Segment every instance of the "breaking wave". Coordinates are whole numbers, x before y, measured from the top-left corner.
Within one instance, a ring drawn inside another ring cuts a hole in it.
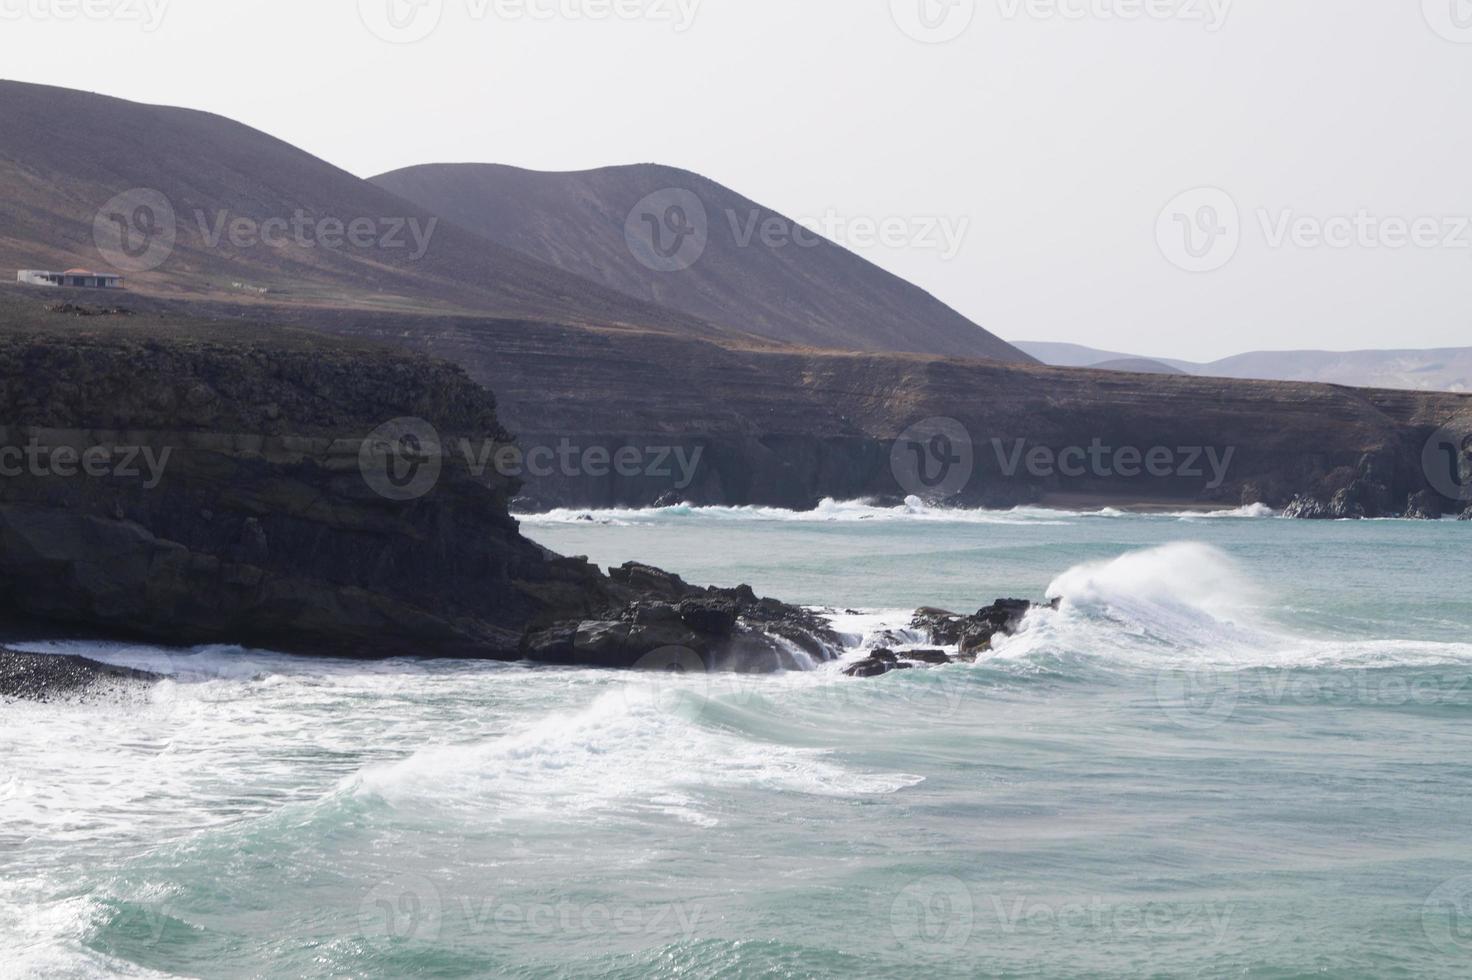
[[[541,513],[515,515],[526,525],[597,524],[611,526],[627,526],[661,524],[688,519],[808,523],[893,522],[919,522],[1012,525],[1061,526],[1082,518],[1116,518],[1120,517],[1182,519],[1223,518],[1266,518],[1278,516],[1278,512],[1262,504],[1216,511],[1177,511],[1143,514],[1108,507],[1097,510],[1071,510],[1026,506],[1000,510],[957,508],[930,504],[912,495],[900,506],[883,506],[867,500],[841,501],[826,498],[814,509],[805,511],[759,506],[734,507],[682,505],[643,509],[622,508],[600,509],[561,508]]]

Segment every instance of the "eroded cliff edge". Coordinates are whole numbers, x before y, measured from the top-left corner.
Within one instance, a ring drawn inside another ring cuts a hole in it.
[[[746,669],[780,668],[795,647],[823,659],[833,640],[822,623],[801,610],[739,590],[703,590],[637,565],[608,577],[583,560],[558,557],[525,538],[507,510],[518,482],[476,462],[513,441],[497,420],[495,397],[455,367],[419,356],[282,334],[253,339],[150,336],[143,332],[53,332],[0,336],[0,613],[13,620],[42,621],[168,644],[229,643],[310,654],[361,657],[424,656],[539,660],[630,667],[655,651],[678,645],[712,668],[736,659]],[[404,418],[427,422],[439,444],[417,441],[384,422]]]

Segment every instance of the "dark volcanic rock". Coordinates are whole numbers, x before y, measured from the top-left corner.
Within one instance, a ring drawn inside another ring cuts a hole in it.
[[[81,657],[26,654],[0,648],[0,698],[45,701],[91,693],[102,687],[130,684],[145,684],[163,679],[151,673],[106,665]]]
[[[1417,492],[1409,498],[1405,514],[1406,518],[1425,520],[1439,520],[1443,515],[1443,498],[1430,489]]]
[[[840,644],[825,622],[806,611],[755,595],[751,588],[699,589],[660,569],[630,563],[605,577],[583,559],[560,558],[523,537],[507,509],[519,485],[490,467],[477,471],[469,461],[512,441],[496,420],[494,397],[448,364],[368,348],[177,342],[80,336],[0,337],[0,452],[7,463],[38,444],[46,462],[0,480],[0,613],[176,645],[233,643],[307,654],[357,657],[426,656],[514,659],[630,668],[665,647],[687,648],[712,667],[768,671],[831,658]],[[78,472],[77,457],[96,446],[104,462],[127,462],[135,471]],[[377,435],[386,421],[409,419],[413,442],[395,446]],[[425,466],[433,478],[414,484]]]
[[[610,586],[589,564],[553,558],[521,535],[506,506],[517,485],[489,468],[480,476],[454,447],[462,439],[475,448],[508,444],[491,395],[450,365],[368,349],[114,339],[81,336],[0,337],[0,450],[10,459],[39,445],[45,451],[0,483],[0,611],[174,645],[234,643],[319,655],[517,657],[528,624],[590,612],[610,602]],[[400,417],[420,419],[430,441],[417,465],[440,468],[419,494],[397,492],[386,467],[400,461],[371,453],[370,432]],[[96,449],[103,465],[94,475],[80,471],[75,458]]]
[[[1311,497],[1297,497],[1289,504],[1284,513],[1285,517],[1293,519],[1312,520],[1325,520],[1334,519],[1328,504],[1319,499]]]
[[[973,654],[987,649],[998,634],[1007,635],[1014,632],[1028,613],[1037,606],[1026,600],[1001,599],[971,616],[962,616],[942,610],[927,608],[918,610],[912,622],[912,628],[919,630],[929,637],[929,642],[949,646],[956,646],[961,654]]]
[[[953,662],[951,657],[942,650],[909,650],[901,654],[905,659],[934,666],[943,665]]]
[[[808,663],[832,660],[841,643],[826,621],[808,611],[773,600],[760,598],[747,585],[731,589],[701,589],[684,582],[680,577],[646,565],[631,563],[610,571],[613,603],[596,616],[577,622],[560,622],[531,633],[524,644],[528,657],[546,662],[601,667],[666,669],[671,662],[699,664],[705,669],[753,672],[804,668]]]
[[[848,677],[867,678],[877,677],[898,670],[912,669],[912,665],[901,660],[899,655],[889,649],[875,649],[869,657],[845,668],[844,672]]]
[[[942,650],[922,649],[895,652],[888,649],[877,649],[867,658],[845,667],[844,673],[853,677],[877,677],[895,670],[908,669],[916,665],[939,666],[961,661],[974,661],[977,654],[989,648],[997,635],[1010,635],[1016,631],[1028,613],[1039,606],[1026,600],[1000,599],[971,616],[963,616],[943,610],[928,607],[917,610],[910,627],[923,633],[934,643],[958,647],[959,657],[953,657]],[[1054,603],[1044,608],[1058,608],[1058,602]]]

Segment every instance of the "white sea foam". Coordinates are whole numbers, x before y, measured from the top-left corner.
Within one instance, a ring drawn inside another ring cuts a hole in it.
[[[1405,640],[1344,640],[1302,636],[1271,620],[1271,599],[1234,560],[1219,549],[1200,543],[1178,543],[1127,553],[1113,560],[1079,565],[1058,576],[1048,589],[1048,597],[1061,599],[1060,609],[1033,612],[1017,636],[998,641],[997,659],[1076,658],[1153,668],[1181,665],[1231,668],[1367,667],[1461,665],[1472,663],[1472,644]]]
[[[1197,510],[1137,513],[1112,507],[1090,510],[1021,506],[1008,509],[979,509],[934,505],[912,495],[900,506],[880,506],[866,500],[840,501],[826,498],[814,509],[806,511],[757,506],[737,507],[681,505],[649,509],[617,508],[587,509],[565,508],[534,514],[518,514],[517,519],[529,526],[580,524],[620,527],[656,525],[692,519],[794,523],[917,522],[1028,526],[1065,526],[1086,518],[1118,518],[1187,520],[1210,519],[1258,519],[1278,517],[1279,512],[1263,504],[1211,511]]]
[[[1035,524],[1043,526],[1067,524],[1066,518],[1079,514],[1038,508],[1018,508],[1010,510],[965,509],[931,505],[916,497],[910,497],[900,506],[879,506],[867,501],[840,501],[825,499],[814,510],[800,511],[770,507],[699,507],[690,505],[645,509],[560,509],[538,514],[516,515],[526,525],[597,524],[620,526],[663,523],[693,518],[717,521],[752,521],[808,523],[896,522],[915,521],[1009,525]]]
[[[703,788],[745,787],[828,796],[886,795],[921,782],[921,777],[900,773],[857,773],[831,762],[827,752],[767,742],[699,724],[710,678],[631,674],[623,689],[606,692],[581,711],[552,714],[498,738],[469,745],[426,748],[397,763],[370,767],[342,782],[342,791],[375,796],[397,807],[438,806],[454,809],[470,806],[490,820],[575,813],[661,811],[698,825],[713,825],[719,819],[702,808],[696,796]]]

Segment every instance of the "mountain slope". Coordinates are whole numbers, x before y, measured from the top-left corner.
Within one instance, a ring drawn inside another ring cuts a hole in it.
[[[1162,373],[1184,373],[1212,377],[1258,380],[1300,381],[1397,390],[1472,392],[1472,348],[1410,350],[1314,351],[1265,351],[1251,352],[1208,363],[1197,363],[1104,351],[1076,344],[1022,341],[1014,345],[1051,366],[1141,371],[1146,369],[1141,362],[1154,361],[1168,369]]]
[[[1132,363],[1157,365],[1156,369],[1146,373],[1195,373],[1200,365],[1189,362],[1121,352],[1103,350],[1070,343],[1027,341],[1012,341],[1014,346],[1047,365],[1058,367],[1080,367],[1115,370],[1145,370],[1142,366],[1133,367],[1119,366]]]
[[[1089,366],[1094,370],[1103,370],[1150,374],[1181,375],[1189,373],[1161,361],[1147,358],[1121,358],[1112,360],[1107,360]]]
[[[722,332],[687,316],[641,302],[475,236],[437,216],[266,134],[218,116],[196,111],[144,105],[82,92],[13,82],[0,82],[0,269],[62,269],[77,265],[125,273],[133,290],[268,302],[401,309],[461,310],[533,320],[648,328],[713,337]],[[131,237],[99,240],[97,229],[121,219]],[[138,265],[101,245],[131,245],[140,253]],[[165,232],[170,223],[177,229],[171,252]]]
[[[1472,348],[1335,352],[1323,351],[1271,351],[1246,353],[1200,366],[1195,373],[1228,378],[1268,378],[1396,389],[1472,392]]]
[[[495,165],[464,164],[413,167],[372,178],[376,184],[423,207],[450,216],[470,230],[524,254],[638,298],[683,311],[699,319],[793,344],[838,350],[915,352],[1033,363],[1033,359],[990,334],[927,293],[778,214],[710,180],[685,171],[653,165],[636,165],[573,173],[545,173]],[[667,255],[651,250],[656,229]]]

